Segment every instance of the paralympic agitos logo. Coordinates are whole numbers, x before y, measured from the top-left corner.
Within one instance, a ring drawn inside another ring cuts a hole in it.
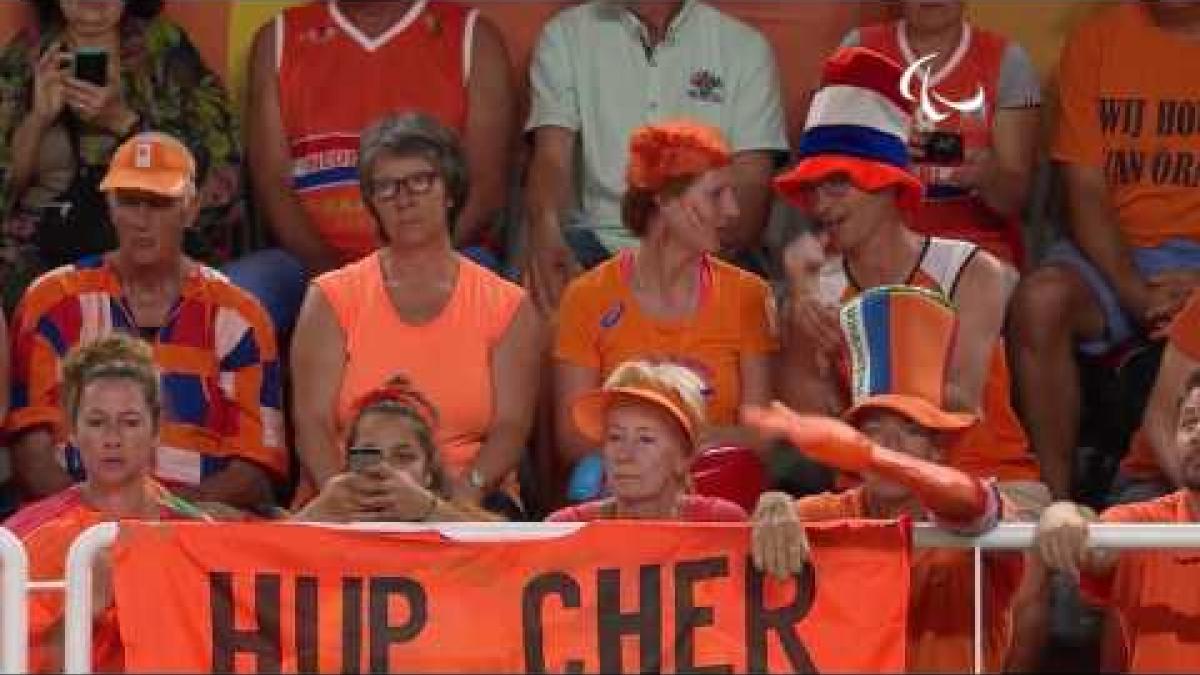
[[[931,69],[927,64],[939,55],[935,52],[923,56],[915,61],[905,69],[899,84],[901,94],[907,100],[919,104],[920,112],[933,123],[938,123],[949,117],[952,113],[943,111],[948,108],[959,113],[971,113],[983,110],[985,105],[985,93],[982,85],[977,85],[975,96],[963,101],[955,101],[947,99],[933,89],[931,84],[932,76]],[[918,93],[913,93],[913,80],[919,76],[920,88]]]

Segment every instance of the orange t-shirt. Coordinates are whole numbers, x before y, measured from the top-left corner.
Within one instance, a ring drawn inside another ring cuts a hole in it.
[[[346,362],[335,410],[339,428],[343,430],[350,421],[354,401],[398,373],[404,373],[438,410],[439,422],[436,437],[444,465],[451,476],[457,478],[468,470],[483,442],[493,415],[495,393],[492,378],[492,352],[507,330],[525,295],[524,290],[461,256],[455,286],[445,307],[436,318],[423,325],[406,324],[396,313],[384,285],[378,252],[361,260],[318,277],[314,282],[331,306],[345,338]]]
[[[766,283],[757,276],[709,256],[703,262],[699,307],[693,316],[677,320],[658,319],[643,312],[630,287],[633,253],[625,251],[573,281],[566,290],[560,304],[555,357],[567,363],[597,370],[602,380],[620,364],[631,359],[664,360],[691,368],[704,380],[708,423],[720,425],[735,424],[741,399],[740,357],[766,354],[778,349],[773,326],[773,301]]]
[[[1200,81],[1192,64],[1200,63],[1200,42],[1180,37],[1156,27],[1145,2],[1130,2],[1105,10],[1082,24],[1062,50],[1059,78],[1061,109],[1052,155],[1055,160],[1103,169],[1122,232],[1129,243],[1137,247],[1155,246],[1175,236],[1200,241],[1200,138]]]
[[[367,211],[359,191],[357,165],[361,131],[384,115],[416,110],[430,115],[460,134],[465,130],[468,108],[467,86],[471,52],[470,40],[479,12],[452,2],[420,0],[385,33],[370,39],[343,16],[336,2],[312,2],[284,10],[275,21],[281,117],[291,156],[294,191],[323,241],[345,262],[356,260],[378,247],[375,223]]]
[[[907,647],[907,672],[971,672],[973,661],[973,603],[974,592],[973,553],[969,550],[931,548],[914,550],[912,561]],[[1011,605],[1024,571],[1021,554],[985,554],[983,596],[985,625],[987,632],[984,653],[987,672],[999,672],[1010,647],[1012,630]],[[809,522],[869,518],[864,491],[860,487],[842,492],[813,495],[796,500],[795,507],[798,519]],[[1011,512],[1011,508],[1001,497],[1003,512]]]
[[[1092,602],[1113,608],[1119,616],[1128,672],[1195,672],[1200,665],[1200,641],[1197,637],[1200,623],[1200,549],[1123,551],[1113,573],[1107,577],[1083,576],[1081,586],[1084,596]],[[1189,504],[1189,491],[1182,490],[1152,501],[1121,505],[1110,508],[1101,515],[1101,521],[1107,523],[1196,523],[1195,503]]]
[[[1169,348],[1175,349],[1189,359],[1200,363],[1200,292],[1195,292],[1185,306],[1174,318],[1168,327],[1166,334]],[[1143,429],[1138,429],[1131,441],[1130,449],[1121,466],[1123,473],[1139,479],[1165,481],[1166,479],[1160,467],[1155,449],[1151,445]]]

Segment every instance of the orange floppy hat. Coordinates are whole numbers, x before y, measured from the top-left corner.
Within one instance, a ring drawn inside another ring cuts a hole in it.
[[[125,189],[142,191],[169,197],[180,197],[194,185],[196,171],[194,158],[188,148],[172,136],[159,132],[142,132],[125,141],[116,151],[110,161],[107,173],[98,188],[102,191]]]
[[[843,417],[853,423],[865,410],[882,409],[899,413],[925,428],[951,432],[968,429],[977,422],[975,415],[945,411],[944,395],[946,373],[958,326],[956,311],[945,296],[926,289],[908,286],[884,286],[869,289],[845,305],[840,314],[841,325],[851,357],[851,384],[853,404]]]
[[[732,152],[720,131],[714,127],[690,120],[670,120],[643,126],[634,130],[630,138],[626,181],[629,188],[656,192],[673,179],[698,175],[717,167],[729,165],[732,160]]]
[[[647,404],[665,411],[677,422],[689,442],[689,453],[695,449],[704,422],[703,381],[691,370],[675,364],[656,364],[643,361],[631,361],[619,365],[601,388],[586,392],[571,403],[571,414],[577,430],[590,441],[598,445],[603,444],[606,434],[608,413],[612,408],[622,404]]]
[[[821,86],[812,99],[804,130],[795,153],[797,164],[773,180],[775,190],[791,202],[806,208],[805,192],[812,184],[837,174],[845,174],[858,189],[872,192],[891,187],[898,187],[900,206],[911,211],[919,205],[925,189],[910,169],[908,139],[912,123],[913,103],[903,96],[900,87],[904,72],[898,63],[877,51],[862,47],[848,47],[837,50],[825,63]]]

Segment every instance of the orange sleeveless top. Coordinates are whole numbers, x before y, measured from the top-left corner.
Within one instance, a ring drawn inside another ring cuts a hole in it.
[[[460,256],[458,277],[448,302],[439,315],[424,325],[405,324],[394,309],[384,284],[378,252],[356,262],[318,277],[314,282],[331,306],[345,338],[346,362],[335,411],[340,431],[350,421],[353,403],[361,396],[402,371],[438,410],[439,422],[436,438],[444,466],[451,477],[461,477],[473,462],[483,442],[493,414],[492,352],[510,325],[524,296],[524,290]]]
[[[385,114],[412,111],[425,112],[461,134],[465,128],[468,103],[467,81],[470,67],[470,47],[477,11],[452,3],[418,0],[398,23],[379,37],[369,39],[342,15],[334,2],[314,2],[283,11],[275,22],[281,116],[292,159],[294,189],[323,241],[333,248],[343,262],[355,261],[378,247],[375,224],[363,205],[358,186],[357,166],[360,132]]]

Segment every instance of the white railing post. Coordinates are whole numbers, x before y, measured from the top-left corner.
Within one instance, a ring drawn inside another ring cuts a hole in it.
[[[25,673],[28,669],[28,587],[29,575],[28,556],[20,539],[7,528],[0,528],[0,562],[2,566],[0,582],[0,661],[0,669],[5,673]]]
[[[118,529],[117,523],[102,523],[89,528],[79,535],[69,549],[66,562],[66,594],[64,608],[64,643],[65,647],[64,662],[64,672],[81,673],[92,673],[92,633],[93,629],[92,604],[93,567],[97,554],[115,541]]]

